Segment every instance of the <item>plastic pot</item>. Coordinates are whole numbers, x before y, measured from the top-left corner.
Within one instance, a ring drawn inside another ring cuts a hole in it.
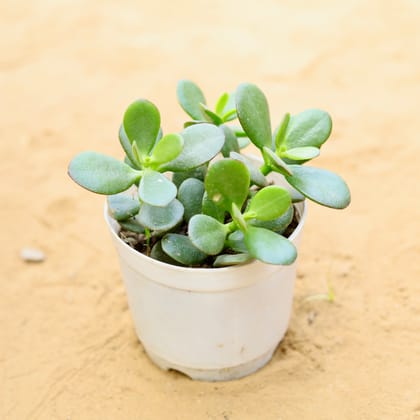
[[[267,363],[287,330],[290,319],[297,262],[289,266],[270,265],[256,261],[240,266],[221,268],[187,268],[169,265],[148,257],[136,251],[118,237],[119,224],[109,216],[105,204],[105,219],[110,230],[112,239],[118,253],[129,304],[137,335],[150,358],[162,369],[172,369],[183,373],[193,379],[212,381],[230,380],[243,377],[259,369]],[[303,202],[296,205],[301,219],[290,239],[298,249],[306,214],[306,206]],[[281,183],[281,177],[275,176],[276,183]]]

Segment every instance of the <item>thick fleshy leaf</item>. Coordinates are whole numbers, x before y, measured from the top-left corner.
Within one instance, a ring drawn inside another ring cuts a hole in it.
[[[222,115],[226,105],[229,99],[229,94],[227,93],[223,93],[219,98],[215,106],[215,110],[218,115]]]
[[[201,90],[196,84],[191,81],[187,80],[179,80],[177,87],[177,97],[179,102],[181,106],[187,114],[191,116],[195,120],[203,120],[204,116],[200,107],[200,103],[206,104],[206,101],[204,95]]]
[[[239,120],[242,127],[250,139],[258,148],[262,149],[264,146],[271,147],[272,141],[271,125],[268,105],[266,97],[256,85],[245,83],[239,86],[236,92],[236,108]]]
[[[225,157],[229,157],[230,153],[233,152],[239,152],[239,146],[238,141],[234,133],[230,127],[226,125],[222,125],[220,128],[224,131],[225,139],[223,147],[221,151],[223,156]]]
[[[308,146],[306,147],[302,147],[292,148],[281,152],[280,156],[283,158],[289,159],[295,161],[306,161],[314,158],[318,156],[319,156],[320,152],[318,148],[316,147]]]
[[[275,149],[278,154],[282,144],[283,144],[286,132],[290,119],[290,114],[286,113],[283,118],[279,126],[275,131],[274,136]]]
[[[181,264],[177,261],[172,258],[167,254],[163,251],[161,240],[159,240],[153,247],[151,252],[150,257],[161,262],[162,262],[173,265],[180,266]]]
[[[202,204],[204,192],[204,183],[197,179],[193,178],[189,178],[182,182],[178,190],[178,200],[183,204],[184,208],[184,219],[188,222],[191,218],[193,216],[201,213],[202,209]]]
[[[237,118],[237,114],[236,109],[233,109],[223,114],[222,118],[223,122],[229,122]]]
[[[277,186],[273,185],[264,188],[257,192],[257,193],[251,200],[248,208],[244,216],[246,218],[255,218],[264,221],[272,220],[282,215],[287,211],[291,204],[291,197],[287,190]]]
[[[209,167],[205,180],[205,188],[209,198],[215,202],[220,207],[229,212],[232,212],[232,203],[235,203],[240,209],[247,197],[250,183],[250,175],[248,170],[244,163],[238,161],[233,159],[224,159],[216,162]]]
[[[232,129],[236,137],[237,137],[239,148],[242,149],[248,146],[251,142],[244,131],[243,131],[242,127],[237,126],[229,127]]]
[[[189,178],[194,178],[203,181],[207,172],[207,165],[203,165],[196,168],[190,170],[177,172],[173,173],[172,177],[172,181],[179,189],[179,187],[182,183],[184,181]]]
[[[202,214],[204,214],[212,217],[222,223],[224,222],[225,216],[225,210],[220,207],[213,201],[209,198],[206,192],[204,192],[202,203]]]
[[[227,228],[212,217],[201,214],[197,214],[192,217],[188,226],[188,234],[193,244],[200,250],[209,255],[215,255],[219,253],[223,250],[227,232]]]
[[[238,138],[238,143],[240,150],[241,150],[247,147],[251,142],[248,137],[242,137]]]
[[[285,176],[286,180],[297,190],[310,199],[322,205],[333,208],[340,209],[347,207],[351,199],[349,188],[345,182],[339,175],[324,169],[317,168],[298,165],[290,165],[294,176]]]
[[[288,210],[283,214],[275,219],[267,221],[265,221],[254,219],[250,220],[249,223],[250,224],[257,227],[260,227],[282,234],[290,224],[292,222],[294,214],[294,209],[291,205]]]
[[[286,182],[282,187],[286,189],[289,193],[291,197],[292,201],[292,203],[296,203],[301,202],[305,200],[305,196],[298,191],[290,185],[290,184]]]
[[[205,123],[208,121],[204,120],[194,120],[192,121],[188,121],[184,122],[183,127],[186,128],[193,125]]]
[[[69,165],[68,172],[72,179],[81,186],[93,192],[101,194],[110,195],[116,194],[126,190],[140,179],[142,173],[132,168],[128,165],[112,157],[91,151],[87,151],[79,154],[73,158]]]
[[[249,226],[245,234],[245,242],[251,256],[261,261],[269,264],[284,265],[289,265],[293,263],[297,256],[296,248],[294,246],[289,240],[276,233],[266,229],[257,227]]]
[[[124,130],[123,125],[121,125],[119,131],[119,140],[122,147],[126,155],[126,157],[129,161],[131,166],[138,169],[141,169],[141,162],[137,161],[136,157],[133,152],[132,145],[126,134]]]
[[[291,168],[279,157],[270,149],[266,147],[263,148],[263,153],[265,164],[270,167],[273,171],[280,173],[283,175],[291,175],[292,173]]]
[[[226,243],[227,246],[236,252],[244,253],[248,252],[248,250],[245,244],[244,239],[244,234],[241,230],[237,230],[228,235],[228,237]]]
[[[123,162],[129,166],[134,169],[139,169],[141,168],[140,165],[137,165],[132,162],[126,155]]]
[[[177,234],[166,234],[162,240],[162,250],[172,258],[184,265],[188,266],[192,266],[197,265],[204,261],[207,257],[207,255],[194,246],[191,241],[189,237],[183,235]]]
[[[184,141],[182,137],[178,134],[167,134],[159,140],[154,149],[150,158],[150,163],[154,166],[158,166],[162,164],[166,163],[174,159],[181,153],[183,146]]]
[[[240,161],[244,163],[248,169],[250,173],[251,184],[254,184],[258,186],[263,187],[267,185],[268,183],[267,179],[265,177],[258,168],[255,167],[251,160],[247,158],[243,155],[235,152],[231,152],[230,155],[231,158]]]
[[[222,112],[220,113],[225,117],[226,114],[231,112],[232,111],[236,111],[236,102],[235,93],[230,93],[228,99]]]
[[[224,267],[244,264],[254,259],[247,253],[241,253],[239,254],[223,254],[218,256],[215,260],[213,264],[214,267]]]
[[[184,140],[184,146],[182,151],[178,157],[172,161],[162,165],[161,170],[176,171],[186,171],[202,165],[210,160],[219,153],[224,143],[224,134],[221,129],[211,124],[204,123],[191,126],[183,130],[181,134]]]
[[[162,231],[168,231],[178,224],[182,219],[184,210],[182,204],[178,200],[174,199],[167,207],[159,207],[151,206],[145,203],[142,204],[139,212],[136,217],[137,221],[145,227],[151,230]]]
[[[176,197],[177,191],[176,186],[166,177],[157,171],[146,169],[139,185],[139,196],[142,202],[146,203],[152,206],[165,207]]]
[[[133,142],[131,146],[132,146],[132,153],[136,162],[139,162],[139,166],[143,166],[143,157],[142,157],[137,145],[137,143]]]
[[[136,215],[140,208],[140,204],[137,198],[127,194],[115,194],[107,197],[108,208],[111,216],[117,221],[121,221],[126,220]]]
[[[330,116],[327,112],[317,109],[309,109],[291,117],[285,135],[284,144],[286,149],[301,147],[311,146],[319,148],[328,138],[330,135],[332,127],[332,121]]]
[[[139,223],[135,217],[127,220],[121,221],[119,223],[122,229],[141,234],[145,232],[144,226]]]
[[[135,142],[141,156],[147,156],[153,148],[158,137],[160,129],[160,115],[158,110],[154,104],[149,101],[144,99],[140,99],[132,103],[127,109],[123,118],[123,127],[127,137],[131,143]]]
[[[222,124],[223,122],[222,118],[216,113],[214,112],[205,105],[204,104],[200,104],[200,107],[207,120],[212,123],[218,126]]]

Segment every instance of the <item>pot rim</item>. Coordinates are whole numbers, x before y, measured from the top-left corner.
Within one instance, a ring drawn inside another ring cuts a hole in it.
[[[105,201],[104,208],[104,217],[107,225],[111,232],[111,235],[120,242],[123,246],[130,254],[135,255],[140,259],[146,259],[149,264],[157,265],[157,267],[170,269],[176,271],[183,272],[188,271],[197,273],[200,272],[204,272],[208,273],[211,271],[220,273],[228,271],[240,270],[244,267],[248,267],[251,265],[258,264],[272,265],[263,263],[255,259],[243,264],[224,267],[212,267],[208,268],[200,267],[188,267],[172,265],[152,258],[136,250],[130,246],[120,238],[117,232],[119,231],[119,226],[117,221],[111,217],[108,211],[108,206],[107,201]],[[307,204],[305,199],[303,202],[297,203],[302,205],[302,211],[297,210],[300,217],[299,223],[293,232],[288,238],[292,242],[299,234],[302,229],[306,219],[307,213]],[[278,265],[274,265],[280,268],[284,266]]]

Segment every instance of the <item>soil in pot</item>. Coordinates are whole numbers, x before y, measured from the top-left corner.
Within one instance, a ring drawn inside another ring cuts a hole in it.
[[[150,257],[151,250],[155,244],[159,241],[160,237],[151,236],[148,241],[145,234],[135,232],[122,228],[121,229],[118,234],[121,239],[131,247],[143,254]],[[287,238],[291,235],[298,225],[299,221],[299,214],[295,206],[293,206],[294,214],[291,222],[282,235]],[[204,262],[196,266],[198,268],[214,268],[213,264],[217,256],[209,256]],[[185,222],[172,232],[187,235],[188,224]],[[230,253],[235,254],[233,250],[226,249],[223,253]],[[169,262],[175,265],[180,265],[176,261],[171,259]]]

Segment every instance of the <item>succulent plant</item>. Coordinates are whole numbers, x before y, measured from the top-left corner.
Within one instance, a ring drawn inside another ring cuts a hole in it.
[[[150,101],[143,99],[133,102],[125,112],[119,132],[119,139],[126,156],[123,161],[92,151],[82,152],[71,160],[68,173],[76,183],[93,192],[107,195],[110,215],[120,224],[122,230],[136,233],[146,254],[165,263],[194,267],[218,267],[241,264],[256,259],[269,264],[292,264],[297,257],[295,246],[283,235],[294,219],[294,204],[307,198],[324,206],[339,209],[347,207],[350,202],[349,188],[341,177],[327,170],[303,165],[319,155],[321,147],[330,136],[332,123],[329,113],[316,109],[307,110],[295,115],[286,114],[276,129],[272,131],[269,109],[266,97],[256,85],[241,83],[234,94],[222,93],[213,111],[207,106],[204,94],[196,84],[186,79],[178,83],[177,94],[180,105],[193,120],[185,122],[182,132],[163,135],[160,124],[160,112]],[[251,141],[261,152],[262,164],[258,167],[241,151]],[[281,173],[289,186],[285,188],[269,183],[266,176],[272,172]],[[237,117],[240,126],[230,125]]]

